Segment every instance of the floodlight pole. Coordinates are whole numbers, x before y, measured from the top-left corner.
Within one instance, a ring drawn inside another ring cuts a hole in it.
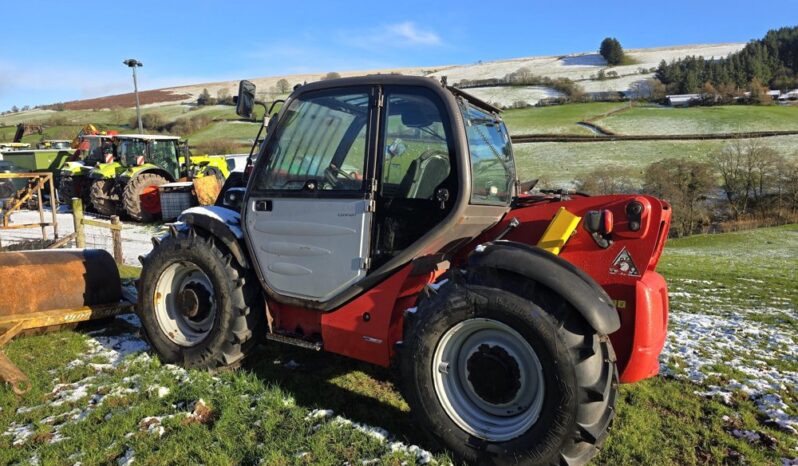
[[[132,69],[133,78],[134,86],[134,91],[136,102],[136,107],[138,130],[139,133],[143,133],[143,128],[140,107],[140,103],[138,91],[137,86],[137,79],[136,68],[144,65],[135,59],[128,59],[122,62]]]

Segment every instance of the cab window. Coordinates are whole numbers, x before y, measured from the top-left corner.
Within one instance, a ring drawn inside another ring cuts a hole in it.
[[[398,93],[389,93],[387,98],[385,126],[385,147],[383,157],[382,180],[382,193],[384,197],[434,200],[436,190],[448,177],[451,172],[450,152],[441,112],[429,97],[422,94]]]
[[[150,143],[150,162],[164,169],[170,173],[176,178],[179,170],[177,155],[176,141],[172,140],[152,140]]]
[[[264,190],[291,191],[316,190],[350,192],[362,192],[366,162],[370,93],[367,89],[356,91],[348,89],[316,92],[296,98],[281,113],[285,112],[275,136],[265,149],[267,162],[256,180],[256,188]]]
[[[487,112],[467,102],[461,102],[461,109],[466,127],[470,156],[472,179],[471,204],[505,205],[509,204],[514,194],[514,185],[516,176],[509,134],[502,120],[497,116]]]

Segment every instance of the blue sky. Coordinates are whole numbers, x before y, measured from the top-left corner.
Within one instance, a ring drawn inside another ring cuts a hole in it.
[[[298,0],[268,1],[138,1],[114,2],[26,1],[5,2],[0,40],[0,109],[130,92],[132,86],[129,70],[120,62],[132,56],[144,63],[139,76],[142,89],[283,74],[468,63],[484,60],[570,53],[595,50],[603,37],[616,36],[626,48],[741,41],[760,37],[768,30],[798,22],[794,0],[727,1],[671,0],[660,2],[634,1],[550,1],[504,2],[463,0],[449,3],[430,1],[389,1],[347,2]]]

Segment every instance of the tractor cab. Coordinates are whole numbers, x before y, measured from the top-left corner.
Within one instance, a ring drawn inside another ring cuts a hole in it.
[[[180,178],[180,162],[178,158],[179,152],[178,148],[179,138],[175,136],[149,135],[134,135],[116,135],[116,148],[120,163],[130,171],[136,171],[140,168],[148,165],[160,168],[174,180]]]
[[[251,244],[265,284],[279,299],[296,300],[311,307],[328,308],[350,299],[373,280],[420,255],[446,252],[467,242],[498,221],[507,212],[515,192],[515,169],[508,133],[495,108],[464,94],[456,95],[434,80],[395,76],[374,76],[341,80],[338,87],[319,82],[303,86],[290,97],[276,117],[276,128],[263,143],[250,181],[243,220],[251,238],[258,236],[260,245]]]
[[[112,140],[114,136],[108,135],[86,135],[81,137],[78,146],[79,154],[77,154],[81,161],[87,166],[93,166],[99,163],[108,163],[113,162],[115,155],[115,147]]]

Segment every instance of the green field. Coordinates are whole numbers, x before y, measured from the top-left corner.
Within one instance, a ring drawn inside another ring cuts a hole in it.
[[[634,182],[640,183],[644,177],[645,169],[649,164],[663,159],[684,158],[699,161],[707,161],[712,153],[731,142],[722,140],[709,140],[707,141],[627,141],[572,143],[549,142],[517,144],[513,145],[519,177],[524,180],[539,178],[547,184],[554,186],[565,186],[596,169],[609,166],[622,168],[624,175]],[[758,142],[772,148],[789,159],[798,160],[798,135],[761,138]]]
[[[763,131],[798,131],[798,106],[750,106],[737,105],[729,106],[677,108],[659,107],[638,107],[597,120],[596,123],[618,134],[694,134]]]
[[[136,319],[116,319],[112,325],[95,324],[90,327],[15,339],[5,353],[32,377],[33,390],[22,398],[0,389],[0,464],[123,464],[124,458],[135,457],[135,464],[362,464],[414,464],[428,458],[410,444],[432,449],[412,423],[407,406],[399,394],[394,373],[340,357],[271,344],[255,353],[242,371],[213,374],[163,365],[143,352]],[[762,405],[777,396],[787,417],[798,418],[798,362],[793,351],[798,343],[798,270],[798,225],[669,241],[659,268],[669,282],[672,304],[668,351],[663,358],[668,375],[621,387],[616,421],[608,441],[594,465],[638,464],[669,465],[777,464],[797,456],[798,437],[770,424]],[[713,387],[732,393],[728,398],[705,395]],[[782,382],[761,388],[753,383],[760,378]],[[445,453],[433,450],[435,461],[449,462]],[[745,393],[733,383],[760,388]],[[705,377],[697,382],[693,369]]]
[[[576,123],[625,107],[626,103],[598,103],[573,104],[545,107],[534,107],[522,109],[507,110],[501,114],[511,134],[528,134],[532,133],[555,134],[593,134],[590,130],[576,125]]]

